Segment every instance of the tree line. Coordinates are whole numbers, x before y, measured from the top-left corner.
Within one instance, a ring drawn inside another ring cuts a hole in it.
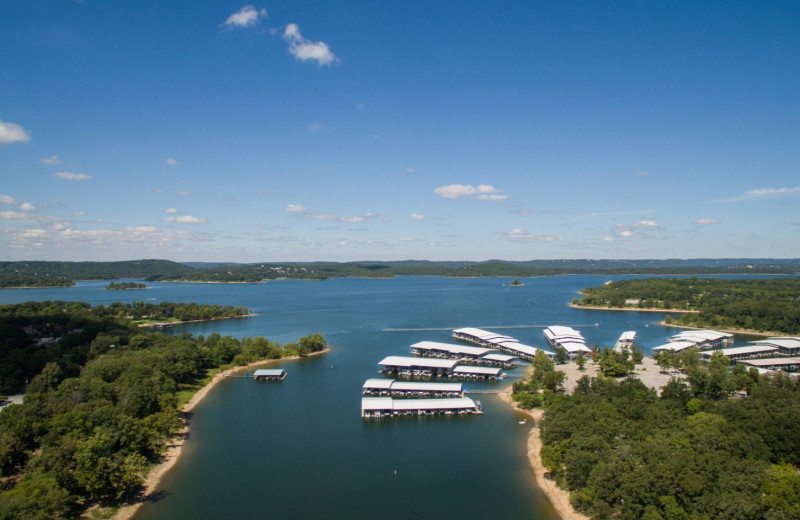
[[[262,337],[240,339],[212,334],[207,337],[188,335],[171,336],[143,331],[124,322],[107,319],[91,323],[84,321],[86,304],[76,304],[76,315],[68,318],[91,329],[76,346],[79,351],[61,351],[59,356],[53,356],[27,385],[24,404],[7,407],[0,414],[0,520],[78,517],[91,503],[116,504],[138,491],[150,466],[157,462],[166,440],[181,427],[179,407],[220,369],[264,359],[275,359],[290,355],[305,355],[326,348],[326,340],[319,334],[307,335],[295,343],[283,345]]]
[[[618,281],[601,286],[584,289],[582,298],[573,300],[574,305],[590,307],[624,307],[646,309],[652,308],[697,311],[668,317],[668,322],[681,325],[702,327],[762,331],[789,334],[800,334],[800,278],[792,277],[749,279],[689,278],[656,278]]]

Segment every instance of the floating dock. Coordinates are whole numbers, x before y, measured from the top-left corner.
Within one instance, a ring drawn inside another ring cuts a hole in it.
[[[580,332],[568,326],[562,326],[554,325],[546,328],[543,332],[545,339],[555,348],[561,347],[567,352],[570,358],[576,357],[579,351],[587,354],[592,354],[592,350],[587,347],[585,340]]]
[[[368,379],[363,386],[363,396],[398,397],[439,398],[457,398],[464,397],[464,391],[462,383],[441,383],[419,382],[400,381],[389,379]]]
[[[378,363],[385,368],[381,372],[388,374],[395,374],[403,376],[428,377],[454,377],[476,379],[500,379],[502,368],[458,364],[459,360],[428,358],[423,358],[396,356],[388,356]]]
[[[287,375],[286,371],[282,369],[260,369],[255,371],[253,376],[254,380],[273,380],[271,381],[279,380],[281,381],[285,379]]]
[[[473,327],[467,327],[453,330],[452,338],[478,345],[482,347],[502,351],[523,360],[532,361],[537,351],[542,350],[549,357],[554,357],[554,353],[541,349],[520,343],[516,338]]]
[[[621,352],[625,349],[631,350],[634,344],[637,337],[636,331],[624,331],[620,336],[615,345],[613,349],[614,351]]]
[[[469,398],[425,399],[394,399],[390,397],[362,397],[361,416],[365,418],[374,418],[404,416],[460,415],[471,414],[483,414],[479,404]]]
[[[490,348],[468,346],[430,341],[422,341],[411,345],[411,354],[425,357],[447,359],[455,359],[462,363],[491,366],[499,366],[503,368],[515,368],[518,364],[515,357],[496,353]]]

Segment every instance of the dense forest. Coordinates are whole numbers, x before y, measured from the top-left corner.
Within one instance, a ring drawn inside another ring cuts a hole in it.
[[[659,396],[636,378],[583,377],[571,395],[557,391],[558,371],[543,361],[526,380],[514,384],[514,399],[524,407],[543,406],[546,412],[540,426],[543,446],[540,454],[549,476],[570,493],[570,501],[577,510],[596,519],[616,518],[627,520],[717,519],[722,520],[787,520],[800,518],[800,438],[800,381],[782,373],[766,377],[737,364],[731,369],[725,356],[715,355],[707,366],[701,363],[696,351],[689,350],[669,361],[671,366],[680,366],[687,374],[686,379],[672,378]]]
[[[768,259],[616,260],[583,260],[563,260],[458,262],[408,261],[376,262],[310,262],[241,264],[221,263],[180,263],[163,260],[143,260],[116,262],[0,262],[0,287],[69,286],[76,280],[99,279],[141,278],[150,281],[253,283],[284,278],[320,280],[343,277],[389,278],[399,276],[502,277],[524,277],[572,274],[760,274],[794,274],[800,271],[800,260]]]
[[[163,302],[158,304],[139,302],[129,304],[116,302],[106,306],[102,305],[92,306],[86,303],[57,301],[44,301],[10,305],[0,305],[0,393],[14,393],[23,388],[26,383],[43,369],[48,362],[55,361],[70,374],[76,374],[87,360],[117,346],[137,330],[136,322],[153,321],[159,322],[175,320],[186,321],[241,316],[250,313],[246,307],[240,307]]]
[[[0,412],[0,519],[36,519],[76,517],[93,503],[116,504],[137,491],[151,464],[157,462],[165,441],[181,426],[180,406],[221,368],[290,355],[305,355],[326,348],[325,338],[318,334],[303,337],[296,343],[282,345],[262,337],[240,339],[212,334],[206,338],[187,335],[171,336],[143,331],[127,322],[93,315],[88,304],[52,302],[33,311],[31,303],[5,307],[0,320],[4,336],[10,331],[14,337],[24,337],[27,322],[43,328],[83,329],[67,342],[59,341],[55,346],[45,346],[45,366],[27,385],[24,404],[10,406]],[[22,357],[2,360],[2,367],[22,362]]]
[[[800,334],[800,278],[791,277],[748,279],[691,278],[670,278],[636,279],[613,282],[602,286],[584,289],[582,298],[573,300],[574,305],[589,307],[625,307],[635,309],[661,308],[696,312],[667,317],[668,321],[675,324],[690,326],[774,332],[785,334]]]

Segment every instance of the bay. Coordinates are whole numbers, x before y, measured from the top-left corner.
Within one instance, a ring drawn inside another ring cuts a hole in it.
[[[532,346],[544,346],[543,327],[564,323],[581,330],[588,343],[611,346],[623,330],[637,330],[646,353],[676,331],[659,325],[662,313],[593,311],[570,308],[568,304],[580,289],[626,276],[559,276],[524,279],[522,287],[510,287],[508,278],[463,279],[416,277],[388,279],[339,279],[312,282],[287,280],[258,284],[190,284],[148,283],[148,290],[106,291],[104,281],[80,282],[73,288],[0,290],[0,303],[55,299],[105,304],[115,301],[171,301],[248,306],[256,317],[175,326],[169,333],[218,334],[239,337],[261,335],[285,344],[311,332],[321,332],[333,350],[319,357],[277,363],[290,374],[282,383],[257,383],[247,378],[229,378],[218,385],[196,409],[191,420],[191,434],[180,461],[164,480],[158,498],[141,509],[135,520],[229,518],[241,516],[280,518],[481,518],[492,517],[554,520],[557,516],[536,487],[526,456],[526,440],[530,425],[519,425],[520,416],[493,395],[473,395],[484,404],[484,416],[407,418],[388,420],[361,420],[360,413],[361,386],[367,378],[377,377],[378,363],[385,355],[408,355],[409,345],[422,340],[449,342],[452,328],[475,326],[505,332]],[[504,389],[525,371],[520,367],[504,382],[467,384],[471,388]],[[737,345],[752,339],[737,336]]]

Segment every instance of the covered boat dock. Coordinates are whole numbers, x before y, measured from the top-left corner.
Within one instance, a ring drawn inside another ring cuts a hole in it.
[[[470,398],[424,399],[393,399],[389,397],[362,397],[361,416],[365,418],[373,418],[403,416],[415,416],[469,414],[481,414],[482,412],[478,404]]]
[[[281,380],[285,379],[287,374],[284,369],[260,369],[255,371],[254,376],[254,380]]]
[[[464,392],[462,383],[442,383],[420,382],[400,381],[389,379],[368,379],[363,386],[363,395],[368,396],[395,397],[445,398],[464,397]]]
[[[458,360],[421,358],[398,356],[388,356],[378,363],[384,367],[383,372],[390,374],[398,374],[406,376],[416,376],[427,377],[442,376],[446,377],[450,375],[458,363]]]

